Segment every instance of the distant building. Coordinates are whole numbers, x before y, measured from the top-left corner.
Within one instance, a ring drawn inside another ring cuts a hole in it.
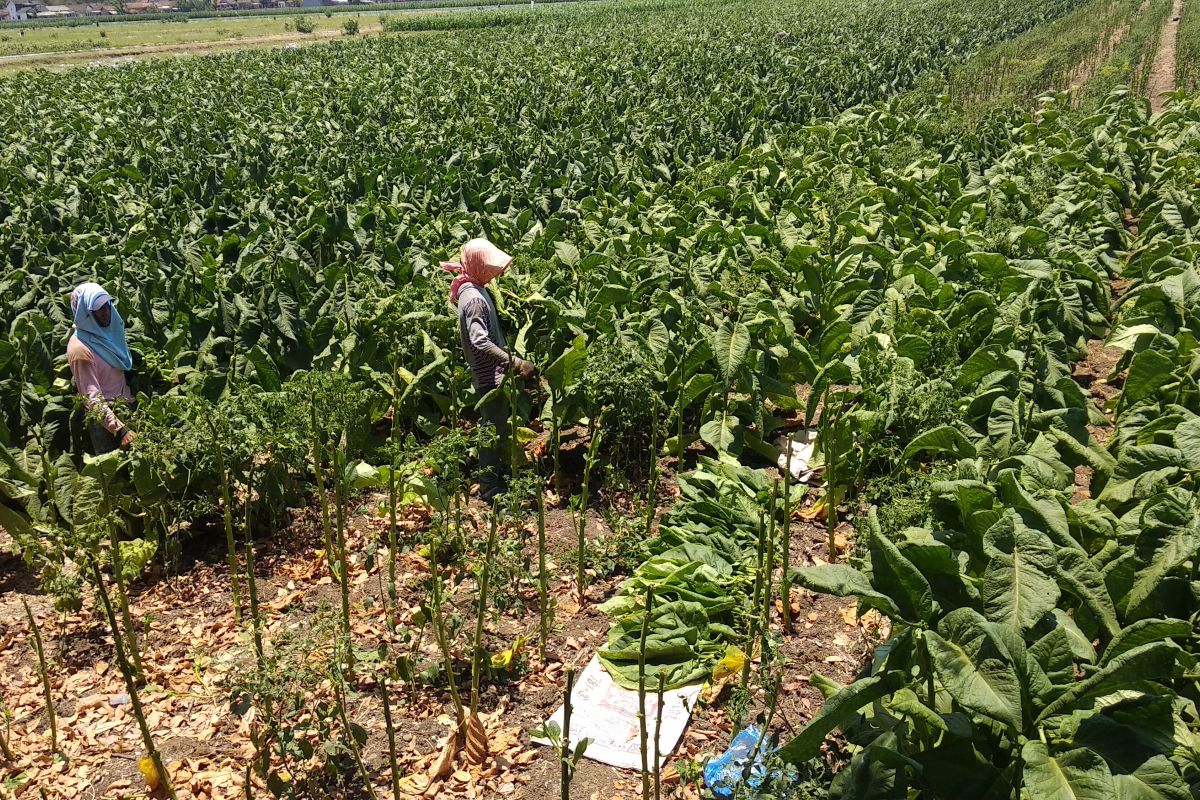
[[[112,16],[116,14],[116,8],[110,5],[95,3],[91,3],[84,6],[83,14],[90,16]]]
[[[29,2],[21,2],[17,0],[7,0],[6,9],[6,17],[8,21],[27,20],[37,16],[40,4]]]
[[[63,5],[47,5],[37,11],[37,18],[56,18],[73,17],[77,16],[77,12],[69,6]]]

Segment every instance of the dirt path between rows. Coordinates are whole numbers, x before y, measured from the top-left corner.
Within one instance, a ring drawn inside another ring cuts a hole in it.
[[[1176,49],[1179,25],[1182,9],[1182,0],[1174,0],[1171,16],[1163,29],[1148,84],[1152,113],[1158,114],[1166,104],[1166,95],[1176,90]]]

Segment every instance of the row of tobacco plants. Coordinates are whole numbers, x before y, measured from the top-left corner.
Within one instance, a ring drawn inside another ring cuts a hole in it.
[[[839,0],[740,8],[660,1],[550,13],[506,31],[471,33],[472,47],[446,46],[446,38],[371,41],[295,52],[244,52],[223,59],[153,63],[51,76],[42,91],[7,95],[0,104],[9,146],[0,150],[0,235],[12,264],[0,281],[0,519],[65,609],[80,606],[83,578],[75,557],[113,538],[95,507],[117,508],[130,573],[158,552],[165,559],[180,528],[214,519],[226,541],[235,578],[239,518],[270,531],[309,492],[333,491],[362,458],[387,468],[393,494],[409,492],[402,453],[453,437],[474,403],[461,364],[444,275],[430,265],[471,235],[486,234],[519,257],[496,287],[514,350],[544,368],[539,391],[515,396],[521,438],[541,433],[554,488],[584,509],[601,480],[653,477],[655,451],[676,452],[696,442],[731,456],[769,456],[783,416],[799,409],[794,384],[816,382],[850,336],[847,326],[824,324],[852,288],[832,288],[848,267],[826,256],[850,241],[836,221],[855,191],[832,163],[818,181],[796,181],[766,157],[798,125],[856,103],[883,98],[989,42],[1022,32],[1079,4],[1006,0],[992,8],[911,0],[885,10]],[[84,463],[84,423],[62,357],[68,291],[81,280],[100,280],[121,302],[136,360],[134,388],[144,395],[135,423],[143,435],[128,473],[106,461]],[[331,380],[355,385],[355,402],[322,399]],[[223,78],[236,70],[265,76],[247,86]],[[337,431],[375,421],[359,438]],[[832,15],[845,22],[833,31],[819,23]]]
[[[86,448],[62,354],[69,290],[82,280],[99,280],[120,300],[135,354],[136,391],[216,400],[248,388],[274,392],[297,370],[341,371],[383,399],[402,381],[401,426],[428,438],[451,416],[456,390],[456,323],[446,303],[446,278],[435,265],[473,235],[486,235],[518,257],[497,289],[517,353],[545,367],[573,348],[637,367],[666,404],[687,414],[684,433],[729,450],[762,448],[771,436],[763,398],[790,396],[790,385],[813,371],[793,333],[806,319],[773,289],[776,273],[797,242],[820,250],[827,219],[842,211],[836,196],[771,217],[742,187],[725,183],[723,163],[819,116],[887,97],[993,41],[1011,36],[1078,5],[1078,0],[1005,0],[983,10],[970,0],[907,0],[884,9],[843,0],[738,6],[640,0],[629,4],[551,10],[504,30],[343,43],[304,51],[249,51],[211,60],[147,63],[51,76],[38,92],[12,93],[0,101],[5,147],[0,153],[0,240],[11,263],[0,281],[0,415],[27,467]],[[561,381],[539,397],[533,414],[566,430],[590,419],[573,386]],[[242,72],[263,76],[248,86],[226,78]]]
[[[867,511],[858,519],[859,559],[796,570],[795,581],[815,591],[849,597],[891,619],[893,633],[857,681],[843,687],[820,681],[828,696],[823,712],[779,753],[787,761],[817,756],[826,733],[841,727],[853,756],[832,787],[839,797],[966,796],[984,798],[1193,797],[1200,779],[1194,623],[1200,603],[1195,576],[1200,560],[1196,475],[1200,468],[1200,387],[1197,383],[1200,209],[1195,200],[1200,104],[1180,100],[1151,121],[1144,102],[1117,93],[1094,114],[1071,113],[1055,98],[1034,114],[996,117],[965,144],[940,141],[936,126],[879,111],[837,131],[853,153],[870,153],[850,171],[863,187],[854,208],[839,218],[857,242],[837,258],[858,298],[830,318],[826,330],[847,325],[849,347],[825,369],[839,385],[825,405],[854,436],[828,438],[820,448]],[[1088,342],[1105,336],[1118,355],[1107,378],[1120,387],[1101,412],[1072,376],[1075,363],[1089,356]],[[941,164],[917,161],[901,176],[880,174],[872,143],[911,138],[948,154]],[[989,238],[997,212],[1022,220],[997,241]],[[913,408],[937,408],[936,419],[910,427]],[[1113,279],[1128,287],[1114,299]]]

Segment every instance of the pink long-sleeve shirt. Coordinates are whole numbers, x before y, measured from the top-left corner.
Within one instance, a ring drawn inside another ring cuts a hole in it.
[[[67,359],[78,391],[84,398],[85,406],[90,412],[98,403],[101,407],[102,423],[109,432],[115,435],[123,425],[109,405],[109,401],[121,399],[131,403],[134,399],[125,379],[125,373],[107,363],[76,337],[72,334],[67,345]]]

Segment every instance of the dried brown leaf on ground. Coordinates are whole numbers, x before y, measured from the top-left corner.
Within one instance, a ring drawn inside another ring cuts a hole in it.
[[[471,764],[482,764],[489,754],[489,743],[487,733],[477,713],[471,713],[465,723],[465,750],[467,762]]]

